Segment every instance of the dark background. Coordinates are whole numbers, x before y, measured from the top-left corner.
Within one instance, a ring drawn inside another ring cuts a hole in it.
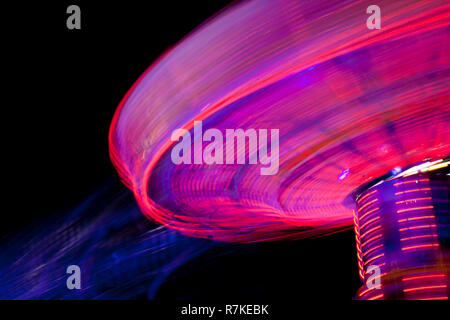
[[[109,126],[114,112],[121,99],[136,80],[156,58],[203,22],[226,6],[228,1],[185,1],[156,3],[156,1],[127,1],[117,2],[103,1],[20,2],[3,8],[4,37],[3,44],[3,77],[5,81],[3,105],[3,147],[5,199],[0,234],[6,236],[26,225],[39,226],[39,222],[74,206],[89,195],[106,179],[119,180],[109,159],[107,139]],[[161,288],[157,298],[217,298],[229,303],[235,298],[260,299],[267,303],[274,299],[353,299],[359,285],[354,237],[351,230],[330,237],[297,241],[233,246],[233,253],[221,256],[220,249],[231,247],[227,244],[217,247],[212,260],[209,256],[200,256],[175,272]],[[81,30],[67,30],[66,25],[66,7],[75,3],[81,7]]]

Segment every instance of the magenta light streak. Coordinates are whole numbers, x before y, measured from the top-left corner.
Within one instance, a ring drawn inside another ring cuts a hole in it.
[[[264,1],[260,0],[235,4],[208,21],[181,41],[147,69],[123,99],[114,117],[110,132],[110,155],[123,180],[133,191],[143,212],[151,219],[189,235],[235,242],[259,241],[313,236],[351,227],[354,204],[350,199],[352,192],[360,186],[397,167],[404,168],[427,158],[440,159],[450,154],[450,96],[449,91],[450,63],[450,5],[448,1],[377,1],[383,12],[382,30],[368,30],[365,26],[367,1]],[[278,128],[280,132],[280,162],[278,175],[260,176],[261,165],[174,165],[169,155],[174,144],[170,139],[172,131],[178,128],[191,130],[195,120],[203,120],[203,129],[250,128]]]

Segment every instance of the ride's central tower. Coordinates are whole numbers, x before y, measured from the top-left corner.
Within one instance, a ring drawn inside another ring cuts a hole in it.
[[[446,159],[417,165],[406,170],[395,169],[388,175],[370,183],[358,192],[356,198],[355,229],[359,270],[360,276],[364,284],[358,292],[357,298],[374,300],[383,299],[421,299],[440,300],[448,299],[450,295],[450,218],[449,201],[450,185],[449,166],[450,160]]]

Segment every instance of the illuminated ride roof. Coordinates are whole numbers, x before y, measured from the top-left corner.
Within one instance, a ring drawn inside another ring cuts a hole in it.
[[[367,16],[364,3],[347,1],[296,1],[251,1],[233,5],[205,23],[167,52],[145,71],[123,99],[112,122],[110,133],[110,155],[123,180],[133,191],[143,212],[151,219],[189,235],[233,242],[259,241],[313,236],[339,230],[352,224],[353,201],[349,201],[354,190],[391,171],[397,173],[413,164],[445,158],[450,154],[450,68],[450,4],[446,1],[404,1],[397,3],[378,1],[382,16],[381,30],[369,30],[365,23]],[[172,132],[180,127],[191,131],[195,121],[202,121],[203,129],[215,128],[223,132],[230,128],[279,129],[279,172],[273,175],[260,175],[261,164],[228,165],[188,164],[175,165],[171,159],[171,151],[176,142],[170,140]]]

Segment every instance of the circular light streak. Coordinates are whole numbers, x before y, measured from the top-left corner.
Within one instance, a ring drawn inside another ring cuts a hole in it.
[[[233,242],[260,241],[313,236],[350,227],[353,219],[352,211],[355,207],[351,197],[355,190],[387,172],[429,159],[434,160],[445,158],[450,152],[450,95],[449,91],[450,63],[450,4],[446,1],[379,1],[383,18],[381,30],[367,30],[365,8],[357,1],[295,1],[252,1],[235,4],[208,21],[166,53],[141,76],[124,98],[114,116],[109,137],[111,157],[125,183],[132,189],[144,213],[151,219],[189,235]],[[216,128],[224,132],[228,128],[280,129],[279,171],[276,175],[266,176],[260,174],[261,165],[208,165],[204,164],[174,165],[169,155],[174,144],[170,139],[172,131],[179,128],[191,130],[194,122],[202,120],[204,129]]]

